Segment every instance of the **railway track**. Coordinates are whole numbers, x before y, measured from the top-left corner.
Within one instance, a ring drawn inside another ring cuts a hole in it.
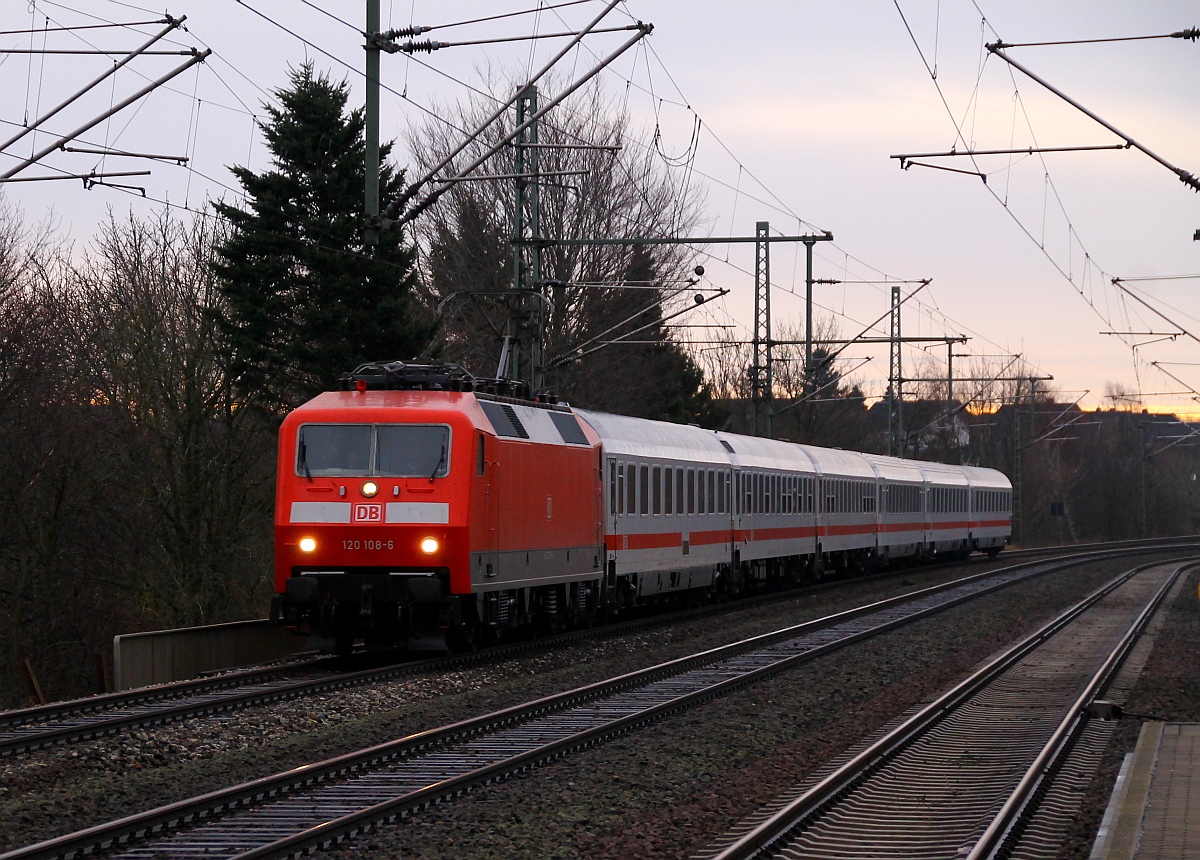
[[[696,857],[711,860],[802,857],[813,860],[878,856],[980,860],[985,858],[1054,856],[1069,817],[1056,779],[1061,772],[1064,783],[1087,784],[1069,766],[1068,754],[1093,719],[1112,716],[1111,704],[1098,701],[1139,638],[1141,632],[1181,572],[1197,562],[1148,564],[1117,578],[987,664],[943,695],[813,778],[791,797],[782,798]],[[1040,809],[1039,799],[1059,790],[1053,809]],[[1083,753],[1094,757],[1100,751],[1083,744]]]
[[[790,599],[814,588],[765,595],[737,602],[682,611],[567,633],[534,642],[515,643],[476,653],[416,661],[365,670],[348,671],[327,657],[288,665],[259,668],[212,677],[0,713],[0,759],[60,744],[74,743],[148,727],[232,712],[240,709],[321,694],[427,673],[448,671],[482,661],[498,661],[536,649],[551,647],[586,638],[623,635],[642,629],[753,607],[758,603]],[[1187,544],[1159,541],[1138,541],[1072,550],[1072,554],[1049,560],[1074,558],[1079,563],[1148,550],[1175,551]],[[1046,556],[1046,550],[1022,550],[1009,554],[1013,558]],[[816,589],[838,586],[837,582]]]
[[[139,728],[204,717],[259,705],[316,695],[421,674],[451,671],[473,663],[502,660],[533,650],[559,646],[584,638],[624,635],[648,627],[674,623],[711,614],[734,611],[763,602],[795,598],[803,591],[772,593],[735,604],[704,607],[559,634],[552,637],[495,647],[483,651],[429,659],[411,660],[376,668],[350,671],[336,666],[345,661],[339,658],[321,657],[280,667],[264,667],[197,680],[180,682],[0,713],[0,758],[56,745],[112,735]]]
[[[150,811],[5,854],[3,860],[69,857],[104,849],[120,856],[191,858],[288,856],[330,843],[454,795],[604,741],[838,649],[1018,581],[1081,563],[1076,559],[1034,562],[981,574],[778,631],[533,702]]]

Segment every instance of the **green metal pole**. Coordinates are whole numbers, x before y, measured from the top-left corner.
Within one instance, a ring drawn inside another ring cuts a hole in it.
[[[364,46],[366,53],[365,73],[366,81],[365,120],[365,188],[364,207],[367,223],[366,233],[368,244],[374,244],[378,237],[378,218],[380,211],[380,155],[379,151],[380,49],[377,41],[380,27],[380,0],[366,0],[366,40]]]

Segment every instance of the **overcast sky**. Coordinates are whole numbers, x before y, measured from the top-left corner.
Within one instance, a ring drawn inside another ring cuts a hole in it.
[[[1200,390],[1200,265],[1200,198],[1164,166],[1136,149],[919,159],[905,171],[893,155],[950,151],[1113,145],[1123,140],[984,48],[988,44],[1161,35],[1200,26],[1195,3],[858,0],[833,4],[772,0],[735,4],[713,0],[625,0],[600,26],[652,23],[654,32],[603,73],[604,86],[647,136],[656,130],[664,161],[705,191],[710,235],[752,235],[759,220],[778,234],[831,230],[835,241],[816,245],[815,277],[844,283],[817,286],[818,314],[832,315],[843,337],[853,336],[886,312],[891,281],[932,280],[903,310],[904,335],[971,337],[958,351],[979,355],[1021,354],[1038,373],[1053,376],[1061,398],[1101,406],[1109,383],[1144,393],[1147,408],[1200,413],[1191,389]],[[76,145],[189,157],[188,165],[56,151],[18,177],[150,169],[151,175],[109,180],[146,189],[83,188],[80,180],[8,183],[2,193],[33,221],[52,215],[78,245],[88,242],[108,211],[143,213],[170,204],[199,210],[207,199],[237,193],[227,165],[266,166],[266,150],[254,127],[264,103],[304,59],[350,84],[361,102],[363,3],[340,0],[175,0],[166,10],[187,24],[156,48],[211,48],[214,56],[84,134]],[[1184,38],[1006,49],[1009,56],[1175,167],[1200,175],[1200,44]],[[383,136],[401,139],[408,124],[436,122],[434,106],[468,98],[491,67],[518,76],[545,63],[564,39],[451,47],[431,54],[383,56]],[[162,27],[154,22],[123,29],[46,32],[47,27],[158,20],[163,12],[113,0],[0,3],[0,48],[129,51]],[[424,38],[453,42],[571,30],[593,19],[606,4],[596,0],[465,26],[442,25],[537,7],[537,0],[382,0],[383,26],[436,25]],[[10,53],[0,55],[0,141],[9,138],[111,67],[113,56]],[[180,55],[140,57],[0,155],[1,174],[187,60]],[[748,339],[753,306],[753,246],[711,246],[703,256],[708,285],[732,290],[688,322],[739,326]],[[788,245],[773,245],[771,258],[775,331],[803,324],[804,258]],[[563,76],[581,73],[630,36],[620,32],[594,35],[562,63]],[[871,394],[882,392],[888,372],[887,346],[861,346],[845,353],[864,361],[855,376]],[[922,354],[915,346],[904,353],[908,373]]]

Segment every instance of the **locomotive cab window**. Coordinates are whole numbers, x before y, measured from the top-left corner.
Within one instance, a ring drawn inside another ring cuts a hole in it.
[[[450,428],[444,425],[389,424],[385,425],[355,424],[307,424],[298,429],[296,474],[303,477],[362,475],[397,477],[445,477],[449,470]]]

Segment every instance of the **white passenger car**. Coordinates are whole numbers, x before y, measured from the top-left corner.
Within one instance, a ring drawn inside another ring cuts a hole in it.
[[[583,410],[575,412],[600,438],[605,480],[606,584],[635,601],[689,589],[738,591],[749,582],[819,574],[828,567],[861,567],[897,558],[964,555],[976,549],[994,554],[1007,542],[1011,529],[1011,484],[1002,473],[986,468],[957,466],[809,446]]]

